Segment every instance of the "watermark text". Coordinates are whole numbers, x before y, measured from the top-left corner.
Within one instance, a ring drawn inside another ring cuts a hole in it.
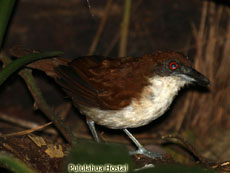
[[[68,171],[71,172],[77,173],[86,172],[122,172],[120,173],[124,172],[128,172],[128,164],[120,165],[122,164],[117,165],[109,164],[98,165],[90,164],[75,164],[72,163],[68,164]]]

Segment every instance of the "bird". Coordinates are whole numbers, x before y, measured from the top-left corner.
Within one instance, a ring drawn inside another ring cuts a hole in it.
[[[180,89],[189,84],[196,84],[205,87],[209,85],[210,81],[202,74],[193,68],[190,60],[186,56],[179,52],[171,51],[157,51],[149,54],[145,54],[140,57],[107,57],[95,55],[89,56],[83,56],[75,59],[65,65],[59,65],[54,69],[57,75],[56,81],[63,89],[72,100],[74,105],[82,114],[86,116],[86,121],[95,140],[100,143],[100,139],[96,131],[95,124],[103,126],[112,129],[122,129],[134,143],[137,147],[137,151],[131,151],[130,154],[142,154],[154,159],[163,157],[160,153],[148,151],[127,129],[140,127],[150,123],[164,114],[169,108],[172,102]]]

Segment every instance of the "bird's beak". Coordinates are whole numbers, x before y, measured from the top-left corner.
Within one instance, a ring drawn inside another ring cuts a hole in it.
[[[183,67],[183,69],[182,69],[180,74],[176,74],[181,77],[188,82],[191,82],[199,84],[197,85],[205,86],[209,85],[210,82],[209,79],[208,79],[203,75],[202,74],[191,67]]]

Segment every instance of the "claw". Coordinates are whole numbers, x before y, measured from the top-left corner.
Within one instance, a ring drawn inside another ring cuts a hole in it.
[[[138,150],[134,151],[130,151],[129,154],[132,155],[139,154],[144,155],[148,157],[154,159],[158,159],[156,158],[162,159],[162,154],[161,154],[157,152],[152,152],[148,150],[147,150],[143,147],[139,148]]]

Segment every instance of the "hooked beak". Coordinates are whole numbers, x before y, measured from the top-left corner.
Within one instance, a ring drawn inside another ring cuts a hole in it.
[[[191,67],[183,67],[183,69],[181,69],[181,73],[180,74],[176,74],[181,77],[188,82],[192,82],[202,86],[206,86],[210,84],[209,78],[208,80],[203,74],[202,76],[202,74]]]

